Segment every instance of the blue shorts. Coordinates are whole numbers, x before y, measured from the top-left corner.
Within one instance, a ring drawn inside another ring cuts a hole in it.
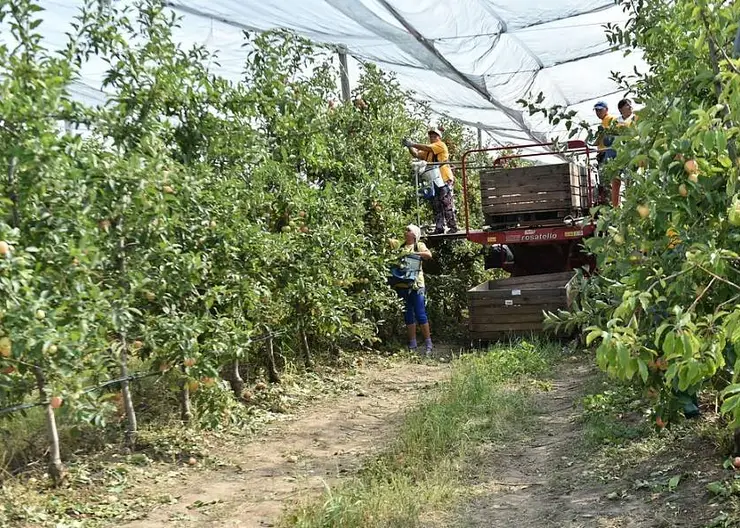
[[[404,320],[406,325],[411,325],[416,323],[421,325],[426,324],[428,320],[425,308],[425,288],[421,288],[417,290],[409,289],[399,290],[400,296],[405,302]]]

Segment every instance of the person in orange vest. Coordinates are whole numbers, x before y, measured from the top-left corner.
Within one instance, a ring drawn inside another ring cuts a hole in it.
[[[451,166],[444,164],[439,167],[442,181],[434,184],[433,208],[435,215],[435,234],[445,233],[445,224],[448,229],[447,233],[454,233],[458,231],[451,190],[447,183],[453,179]],[[407,147],[413,157],[431,163],[443,163],[449,161],[449,152],[447,146],[441,139],[441,131],[436,128],[430,128],[428,132],[429,144],[416,144],[407,139],[403,139],[403,145]]]

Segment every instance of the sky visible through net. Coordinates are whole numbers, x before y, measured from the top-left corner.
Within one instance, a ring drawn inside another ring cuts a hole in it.
[[[596,123],[592,107],[597,100],[606,100],[615,114],[617,101],[624,95],[610,78],[613,71],[628,73],[645,67],[639,54],[626,55],[612,48],[607,40],[603,24],[626,22],[626,16],[613,0],[387,0],[166,0],[165,4],[182,17],[175,37],[183,46],[202,45],[218,52],[218,65],[212,64],[213,71],[235,82],[241,78],[246,50],[242,47],[244,30],[290,29],[315,41],[343,48],[356,60],[372,62],[396,75],[402,87],[429,103],[434,111],[483,130],[498,144],[518,144],[547,140],[555,136],[568,137],[565,128],[549,124],[543,115],[531,116],[517,101],[543,92],[546,105],[562,105],[578,112],[577,118]],[[46,11],[41,31],[52,47],[63,47],[70,24],[81,6],[80,0],[46,0],[41,3]],[[83,69],[81,78],[72,88],[75,96],[91,104],[102,103],[106,96],[100,91],[107,64],[94,58]],[[350,61],[350,81],[357,79],[357,61]],[[107,0],[118,6],[131,4],[133,0]],[[8,31],[0,31],[0,43],[8,41]]]

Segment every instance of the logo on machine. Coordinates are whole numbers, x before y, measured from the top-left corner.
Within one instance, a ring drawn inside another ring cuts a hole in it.
[[[538,234],[534,231],[529,232],[525,230],[525,234],[521,238],[522,241],[540,241],[553,240],[557,239],[557,234],[552,232],[544,233],[540,233]],[[526,234],[530,232],[532,234]]]
[[[487,242],[489,243],[493,243],[497,242],[497,237],[495,236],[491,236],[487,237]]]
[[[579,230],[575,231],[569,231],[564,233],[564,236],[567,237],[580,237],[584,235],[583,230]]]

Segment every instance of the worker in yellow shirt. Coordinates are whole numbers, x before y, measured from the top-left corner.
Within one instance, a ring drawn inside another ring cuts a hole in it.
[[[621,99],[618,104],[618,108],[620,115],[617,120],[618,126],[631,126],[637,119],[637,115],[633,112],[632,103],[630,99]]]
[[[609,114],[607,102],[603,101],[599,101],[594,106],[594,110],[597,116],[601,121],[601,125],[598,134],[597,148],[598,148],[597,160],[599,168],[600,175],[605,164],[611,159],[616,158],[616,151],[610,148],[614,140],[614,136],[608,133],[609,128],[616,124],[618,120],[616,116]],[[616,207],[619,203],[619,197],[621,181],[618,177],[611,180],[611,199],[612,205]]]
[[[446,184],[453,179],[451,166],[444,164],[439,167],[441,181],[434,182],[434,191],[433,208],[435,215],[435,234],[445,233],[445,225],[449,228],[447,233],[453,233],[458,231],[453,204],[453,199],[450,187]],[[449,161],[449,154],[447,146],[441,139],[441,131],[436,128],[430,128],[428,132],[429,144],[416,144],[405,138],[403,142],[413,157],[431,163],[443,163]]]
[[[597,116],[601,121],[601,126],[598,135],[597,147],[599,151],[597,155],[597,160],[601,166],[607,161],[616,157],[616,152],[612,149],[608,148],[612,145],[613,137],[607,133],[608,129],[617,122],[617,117],[609,113],[607,104],[603,101],[599,101],[594,106],[594,110]]]
[[[620,114],[615,125],[620,128],[625,127],[630,128],[637,120],[638,116],[633,111],[631,99],[626,98],[619,101],[617,106]],[[616,176],[612,181],[611,192],[612,205],[615,207],[619,206],[621,192],[622,180]]]

